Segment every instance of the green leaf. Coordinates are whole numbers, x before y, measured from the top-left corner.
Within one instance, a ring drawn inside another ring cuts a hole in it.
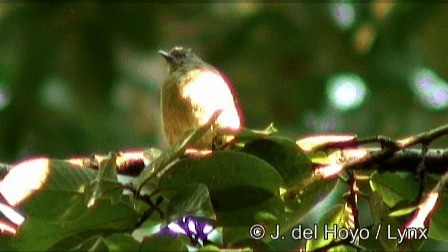
[[[140,243],[135,240],[130,234],[124,233],[120,233],[122,234],[113,234],[103,240],[106,244],[109,251],[136,251],[140,248]]]
[[[99,230],[119,230],[131,228],[137,223],[139,216],[135,212],[129,199],[124,198],[114,204],[110,199],[98,198],[97,203],[94,207],[88,208],[85,201],[85,189],[95,178],[98,172],[94,170],[88,169],[74,168],[67,162],[55,160],[50,160],[47,172],[47,177],[40,189],[33,194],[20,204],[20,208],[25,214],[26,218],[19,230],[18,234],[11,242],[11,246],[20,250],[45,250],[59,242],[71,236],[89,231]]]
[[[408,240],[402,243],[398,248],[399,251],[420,251],[426,241],[426,239],[411,239],[413,240]]]
[[[14,236],[7,236],[2,234],[1,236],[0,234],[0,251],[17,251],[11,245],[11,244],[15,238]]]
[[[255,240],[252,238],[247,238],[249,239],[239,241],[235,243],[229,244],[230,247],[235,248],[230,250],[230,252],[240,252],[259,251],[275,251],[275,250],[271,245],[266,243],[261,240]],[[227,252],[227,247],[226,250]]]
[[[252,239],[249,232],[252,225],[257,224],[263,225],[267,233],[273,233],[278,223],[281,227],[285,221],[284,205],[281,199],[277,197],[271,197],[270,199],[265,201],[260,204],[231,211],[220,211],[215,208],[218,224],[223,227],[223,239],[226,244],[237,242],[243,240]]]
[[[77,218],[81,213],[73,210],[85,206],[84,190],[93,181],[99,172],[91,169],[75,168],[65,161],[57,160],[50,160],[48,165],[47,176],[40,189],[31,194],[20,206],[21,210],[29,216],[36,217],[45,220],[45,219],[54,220],[58,218],[64,218],[67,220]],[[18,174],[18,176],[27,176],[27,174]]]
[[[139,216],[133,210],[129,203],[124,202],[120,202],[116,204],[112,204],[109,199],[104,200],[100,199],[97,203],[94,208],[87,208],[87,207],[76,209],[78,218],[74,219],[72,218],[68,220],[56,214],[53,219],[43,219],[32,216],[28,216],[22,225],[16,238],[11,246],[20,250],[45,250],[62,240],[74,235],[88,231],[96,231],[100,234],[104,232],[108,233],[112,230],[125,230],[133,228],[137,223]],[[59,202],[47,202],[47,206],[51,206],[54,203],[59,204]],[[56,199],[59,200],[63,199],[63,197]],[[32,204],[35,202],[31,202],[27,204]]]
[[[99,165],[99,171],[96,179],[92,182],[90,187],[88,187],[86,191],[87,203],[89,207],[93,206],[99,198],[110,198],[114,202],[118,201],[122,195],[123,191],[123,186],[118,182],[116,170],[116,154],[110,154],[106,160],[102,160]]]
[[[436,211],[431,219],[430,220],[428,237],[439,240],[448,241],[448,217],[447,219],[448,213],[448,197],[445,196],[441,201]]]
[[[394,211],[389,214],[389,217],[396,217],[408,215],[414,212],[417,208],[417,206],[413,206],[411,207],[410,207],[398,209]]]
[[[201,247],[197,250],[200,252],[220,252],[221,250],[220,248],[214,245],[208,245]],[[232,250],[228,250],[229,252]]]
[[[338,180],[334,179],[332,180],[321,180],[311,184],[303,189],[302,193],[295,198],[289,199],[285,199],[285,203],[288,214],[288,223],[291,223],[290,227],[298,222],[313,208],[326,197],[330,194],[337,184]]]
[[[282,176],[286,186],[289,187],[298,184],[308,177],[312,174],[312,165],[309,159],[297,145],[295,142],[289,139],[281,137],[268,137],[270,138],[258,139],[253,141],[245,145],[243,149],[244,152],[254,155],[266,161],[274,167]]]
[[[264,137],[268,137],[278,133],[278,130],[275,128],[273,123],[272,123],[265,128],[267,129],[261,130],[249,129],[245,128],[240,132],[236,135],[236,136],[238,143],[242,143],[254,140],[255,139],[259,139]]]
[[[210,218],[214,218],[214,212],[211,203],[208,188],[203,184],[190,184],[192,185],[187,185],[181,189],[175,190],[176,194],[174,196],[170,197],[169,202],[166,208],[166,217],[168,223],[181,217],[186,215],[193,216],[198,216]]]
[[[388,207],[383,200],[382,196],[377,192],[371,192],[369,199],[369,204],[373,222],[373,226],[370,230],[370,234],[369,239],[360,241],[360,245],[367,247],[373,247],[380,248],[386,251],[393,251],[397,250],[398,245],[397,240],[391,239],[389,238],[388,227],[391,231],[390,235],[397,236],[396,230],[400,228],[401,224],[397,220],[396,218],[391,218],[389,215],[390,212]],[[378,232],[378,237],[375,236]]]
[[[329,244],[332,242],[337,241],[338,237],[334,237],[332,232],[329,232],[327,237],[325,238],[326,230],[333,230],[347,227],[345,225],[347,218],[347,213],[345,209],[344,205],[337,205],[331,209],[318,221],[317,226],[318,230],[317,232],[318,236],[318,240],[307,240],[306,245],[306,250],[316,250]]]
[[[116,163],[117,155],[115,154],[109,153],[108,157],[105,160],[101,160],[99,164],[99,171],[97,179],[98,181],[103,180],[118,181],[117,178],[117,174],[116,169],[117,171]]]
[[[183,159],[173,165],[159,180],[158,185],[160,189],[167,189],[179,187],[183,188],[184,186],[196,183],[201,183],[206,185],[211,193],[218,193],[223,190],[234,189],[242,189],[242,191],[235,191],[235,196],[246,198],[244,189],[258,191],[262,191],[268,194],[278,194],[282,179],[276,170],[266,162],[253,156],[247,154],[231,151],[216,152],[213,156],[200,159],[191,158]],[[259,203],[255,198],[243,205],[251,204],[254,200]]]
[[[190,244],[190,242],[188,238],[183,236],[178,237],[160,236],[154,235],[143,240],[140,251],[188,251],[186,245]]]
[[[411,174],[405,173],[407,174],[384,172],[386,173],[376,173],[371,177],[370,181],[370,185],[373,191],[378,192],[382,197],[385,203],[390,207],[394,207],[398,203],[402,201],[406,201],[413,202],[417,196],[418,192],[418,184],[412,176]]]
[[[330,160],[329,156],[330,155],[325,152],[321,151],[316,151],[310,154],[309,153],[309,157],[312,163],[323,164],[327,164],[325,165],[332,164],[333,161]]]
[[[213,156],[200,159],[195,159],[191,158],[183,159],[173,165],[160,179],[158,184],[161,191],[176,188],[185,188],[189,185],[194,184],[201,183],[207,186],[210,194],[210,199],[218,221],[218,225],[225,227],[244,227],[245,231],[234,236],[230,233],[233,237],[224,237],[224,239],[236,240],[248,238],[249,234],[249,227],[261,221],[266,221],[266,223],[271,223],[274,215],[281,222],[284,217],[284,206],[283,202],[279,196],[279,188],[282,183],[282,178],[274,168],[266,162],[256,157],[243,153],[231,151],[214,152]],[[269,218],[263,219],[264,216]]]
[[[66,251],[70,250],[83,251],[138,251],[140,247],[140,243],[135,239],[133,238],[131,234],[125,233],[112,233],[117,231],[111,230],[96,230],[92,231],[87,231],[83,233],[78,233],[63,240],[59,242],[48,250],[53,251]],[[108,236],[111,232],[112,234]]]
[[[94,235],[90,234],[89,236],[84,235],[75,239],[71,237],[57,244],[49,249],[51,251],[60,251],[64,250],[75,251],[106,251],[107,247],[104,240],[102,236]]]

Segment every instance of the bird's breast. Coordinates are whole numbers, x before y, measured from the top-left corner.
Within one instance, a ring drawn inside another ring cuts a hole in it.
[[[217,121],[218,125],[223,128],[227,128],[236,130],[241,128],[241,120],[238,113],[238,109],[235,103],[234,98],[228,83],[219,72],[211,70],[201,70],[197,69],[192,71],[188,74],[188,80],[182,81],[182,85],[180,87],[180,94],[182,98],[190,101],[192,106],[194,115],[198,120],[200,125],[204,125],[217,110],[223,110]]]

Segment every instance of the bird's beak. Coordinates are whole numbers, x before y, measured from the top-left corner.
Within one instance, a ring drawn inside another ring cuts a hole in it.
[[[170,63],[174,61],[174,57],[169,53],[162,50],[157,51],[163,56],[166,61]]]

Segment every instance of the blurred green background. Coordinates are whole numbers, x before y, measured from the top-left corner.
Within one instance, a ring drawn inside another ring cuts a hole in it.
[[[159,104],[160,85],[166,73],[165,61],[156,53],[160,49],[168,50],[176,45],[190,47],[202,58],[215,66],[227,75],[237,89],[248,128],[263,128],[273,121],[283,135],[294,137],[323,132],[356,133],[362,136],[382,134],[394,137],[413,134],[447,123],[448,105],[448,4],[402,4],[379,1],[367,4],[337,3],[307,4],[228,3],[214,4],[107,4],[103,3],[81,4],[0,4],[0,161],[11,162],[32,155],[45,155],[58,158],[146,147],[166,147],[161,131]]]

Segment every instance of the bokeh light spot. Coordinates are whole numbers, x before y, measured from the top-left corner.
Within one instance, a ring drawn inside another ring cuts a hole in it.
[[[60,79],[55,77],[54,77],[47,80],[42,87],[39,94],[42,102],[48,107],[55,110],[62,111],[70,111],[73,107],[75,102],[72,93],[67,84]]]
[[[330,5],[330,11],[333,18],[336,24],[340,29],[345,30],[350,29],[353,25],[355,21],[355,10],[353,4],[349,3],[335,3]]]
[[[329,80],[327,87],[327,95],[330,102],[335,108],[342,111],[346,111],[354,109],[360,106],[365,100],[367,93],[367,89],[366,85],[360,76],[352,73],[345,74],[340,74],[333,77]]]
[[[436,73],[429,69],[421,68],[416,71],[412,78],[412,90],[418,98],[421,104],[425,107],[429,109],[437,110],[446,109],[448,106],[448,83],[441,78]]]
[[[9,105],[10,101],[10,95],[7,86],[4,82],[0,82],[0,111],[4,109]]]

